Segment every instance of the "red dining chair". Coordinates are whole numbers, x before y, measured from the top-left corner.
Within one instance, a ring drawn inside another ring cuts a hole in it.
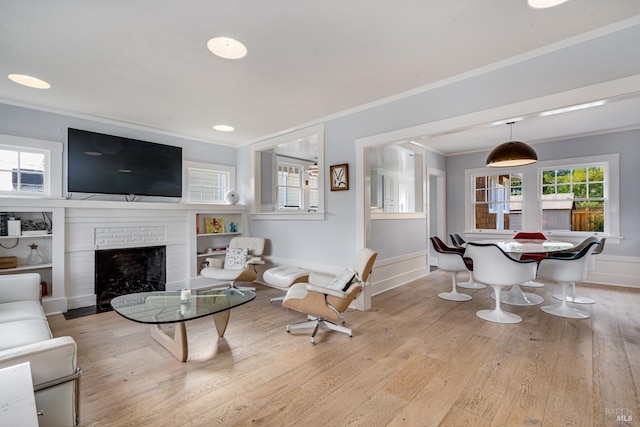
[[[547,240],[546,236],[540,232],[518,232],[514,237],[515,240]],[[527,260],[532,259],[538,261],[546,257],[546,254],[532,253],[523,253],[520,258],[520,260]]]
[[[540,232],[518,232],[514,237],[515,240],[547,240],[546,236]],[[534,260],[538,262],[543,259],[546,258],[546,254],[542,253],[523,253],[519,259],[522,260]],[[542,283],[534,281],[529,282],[521,284],[523,286],[535,288],[543,287],[546,286]]]

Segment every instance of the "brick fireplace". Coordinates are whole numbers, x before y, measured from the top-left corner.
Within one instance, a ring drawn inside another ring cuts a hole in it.
[[[96,305],[98,312],[111,310],[110,302],[113,297],[132,293],[165,290],[166,280],[166,246],[152,246],[150,247],[120,248],[95,251],[95,283]]]
[[[95,306],[102,292],[98,290],[99,282],[103,276],[98,253],[112,254],[113,249],[127,251],[132,249],[163,248],[164,255],[161,262],[156,254],[148,254],[144,257],[155,261],[143,261],[139,259],[114,276],[106,279],[108,283],[116,288],[123,288],[126,293],[135,292],[137,282],[164,282],[166,290],[175,290],[184,287],[184,280],[189,277],[189,240],[188,217],[191,213],[183,208],[165,208],[160,204],[137,204],[134,209],[133,204],[117,203],[110,203],[106,209],[90,208],[67,208],[65,218],[66,234],[65,257],[65,293],[67,297],[67,308],[72,309]],[[156,276],[138,272],[139,266],[149,263],[158,265],[157,270],[161,271],[163,275]],[[131,276],[134,272],[143,277],[139,279]]]

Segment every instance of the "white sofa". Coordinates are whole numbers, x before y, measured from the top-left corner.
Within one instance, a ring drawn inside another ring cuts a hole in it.
[[[73,426],[78,424],[79,388],[79,378],[82,372],[77,366],[77,347],[73,338],[68,336],[53,338],[40,301],[40,275],[35,273],[0,275],[0,369],[30,361],[37,410],[42,412],[38,419],[40,427],[49,426]]]

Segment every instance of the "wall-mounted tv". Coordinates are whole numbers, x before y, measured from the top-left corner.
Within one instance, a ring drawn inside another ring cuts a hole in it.
[[[83,193],[146,196],[182,197],[182,147],[172,146],[69,128],[68,132],[67,169],[67,193]]]

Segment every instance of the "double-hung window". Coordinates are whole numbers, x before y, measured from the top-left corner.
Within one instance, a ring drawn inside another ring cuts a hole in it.
[[[523,178],[521,172],[511,172],[491,175],[481,174],[473,175],[473,183],[474,187],[472,204],[474,213],[473,217],[474,229],[507,230],[520,229],[522,221],[522,190]]]
[[[295,209],[297,210],[302,208],[302,173],[303,173],[301,165],[279,162],[277,168],[277,199],[278,209]]]
[[[592,164],[540,169],[541,182],[540,203],[542,210],[542,230],[566,230],[586,232],[605,232],[606,200],[605,196],[606,180],[606,163],[596,163]]]
[[[317,173],[308,175],[309,199],[309,210],[317,210],[319,207],[319,182]]]
[[[619,218],[619,200],[618,153],[597,156],[545,161],[518,168],[491,169],[487,168],[471,169],[466,171],[467,186],[466,192],[469,202],[466,212],[466,230],[480,232],[505,230],[539,230],[548,235],[604,235],[614,240],[619,238],[620,227]]]

